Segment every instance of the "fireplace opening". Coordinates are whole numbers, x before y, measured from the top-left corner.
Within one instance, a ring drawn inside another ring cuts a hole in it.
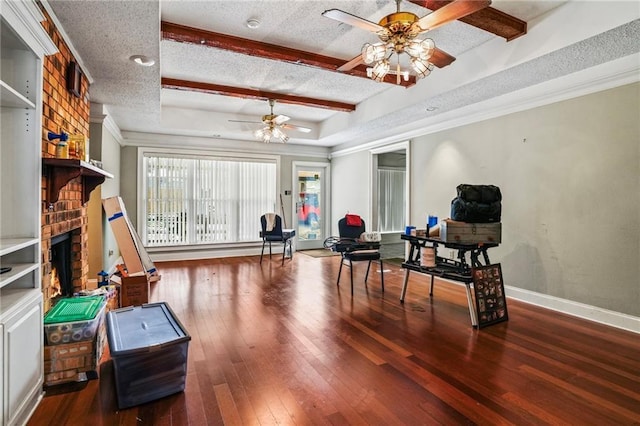
[[[51,244],[51,279],[52,297],[60,295],[64,297],[73,296],[72,243],[71,232],[69,232],[52,237]]]

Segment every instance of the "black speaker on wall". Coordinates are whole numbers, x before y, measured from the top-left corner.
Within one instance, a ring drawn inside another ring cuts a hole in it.
[[[82,72],[79,66],[76,62],[72,61],[68,64],[67,71],[66,80],[67,86],[67,90],[71,93],[76,97],[81,97],[81,92]]]

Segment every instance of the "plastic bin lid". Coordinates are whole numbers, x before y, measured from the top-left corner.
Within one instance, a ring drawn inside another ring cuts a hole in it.
[[[190,340],[190,336],[165,302],[161,302],[111,311],[107,314],[108,334],[111,355],[116,356],[136,352],[145,352],[158,347]]]
[[[44,321],[45,324],[50,324],[70,322],[93,320],[101,308],[106,301],[103,296],[90,296],[86,297],[78,297],[61,299],[45,316]]]

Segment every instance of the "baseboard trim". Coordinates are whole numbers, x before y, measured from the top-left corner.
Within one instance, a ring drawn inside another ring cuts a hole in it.
[[[242,246],[238,247],[212,248],[197,250],[161,250],[155,249],[149,252],[150,256],[154,262],[167,261],[194,260],[199,260],[215,258],[255,256],[259,256],[261,252],[261,246],[255,247]],[[273,246],[272,250],[272,254],[282,256],[283,246]],[[265,256],[269,256],[268,247],[265,247]]]
[[[527,303],[581,318],[640,334],[640,318],[625,314],[589,305],[573,301],[510,286],[505,286],[505,292],[508,297]]]

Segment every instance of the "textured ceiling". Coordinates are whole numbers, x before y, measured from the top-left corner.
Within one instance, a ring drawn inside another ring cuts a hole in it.
[[[161,89],[161,78],[171,78],[357,104],[356,110],[351,113],[283,103],[276,103],[275,113],[291,116],[290,123],[313,128],[309,134],[288,130],[292,144],[345,147],[393,136],[440,114],[548,81],[619,58],[638,53],[640,36],[637,2],[492,1],[492,7],[527,22],[529,33],[511,42],[457,20],[427,33],[440,49],[458,58],[450,66],[435,69],[430,76],[407,88],[300,65],[276,61],[193,44],[161,39],[160,22],[164,21],[348,60],[358,55],[363,43],[377,41],[375,34],[320,16],[325,9],[337,8],[375,22],[395,10],[394,2],[383,0],[369,1],[241,1],[83,1],[49,0],[48,5],[70,38],[85,70],[92,79],[90,98],[92,102],[102,104],[123,133],[138,132],[253,141],[252,132],[259,124],[238,123],[234,120],[257,121],[269,111],[268,102],[180,90]],[[141,67],[128,60],[133,54],[142,54],[157,60],[153,67]],[[405,1],[400,8],[423,17],[428,10]],[[260,27],[251,30],[245,24],[249,18],[259,19]]]

